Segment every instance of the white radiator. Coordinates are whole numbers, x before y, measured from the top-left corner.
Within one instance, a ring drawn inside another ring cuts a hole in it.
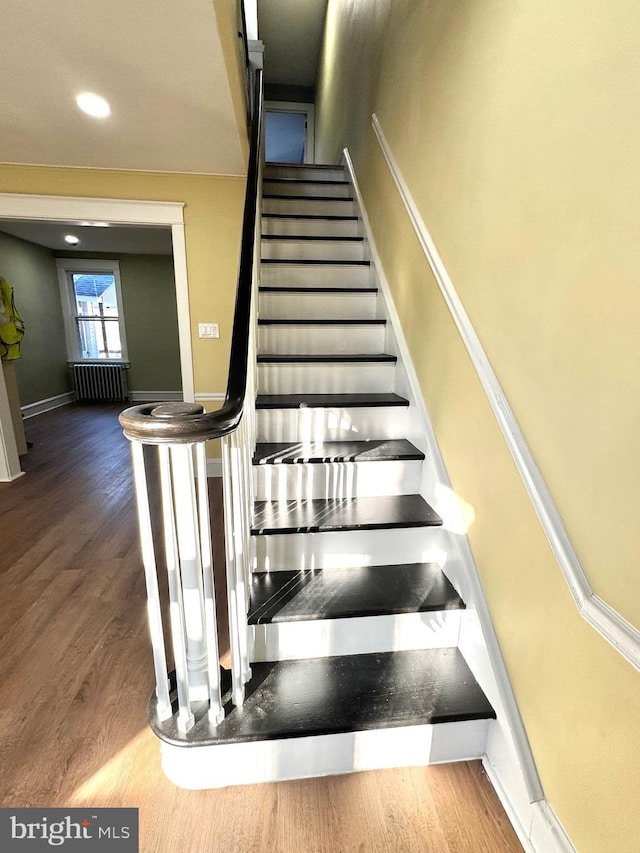
[[[75,401],[106,401],[121,402],[126,400],[128,396],[125,365],[112,363],[96,364],[79,363],[81,364],[73,364],[73,376]]]

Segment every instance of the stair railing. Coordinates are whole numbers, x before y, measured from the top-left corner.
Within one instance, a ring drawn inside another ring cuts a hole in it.
[[[156,715],[161,721],[171,718],[177,705],[177,727],[183,733],[195,725],[194,708],[205,708],[210,723],[215,726],[224,718],[218,644],[209,500],[207,482],[205,443],[212,439],[222,439],[223,481],[227,591],[232,677],[232,702],[237,705],[244,703],[244,685],[250,677],[247,616],[251,553],[250,527],[253,492],[251,469],[255,440],[257,281],[259,267],[262,147],[262,71],[256,70],[253,117],[239,269],[226,396],[222,408],[207,414],[201,405],[185,403],[144,404],[128,408],[119,417],[125,435],[131,442],[136,498],[148,603],[148,615],[156,680]],[[168,591],[168,614],[158,573],[164,562]],[[169,674],[167,646],[175,668],[175,686]]]

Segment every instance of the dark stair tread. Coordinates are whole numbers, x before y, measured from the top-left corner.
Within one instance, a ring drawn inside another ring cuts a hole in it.
[[[337,295],[342,294],[374,294],[378,292],[377,288],[367,287],[348,287],[312,286],[306,287],[284,286],[273,286],[259,286],[258,290],[261,293],[313,293],[318,293],[333,294]]]
[[[410,401],[393,393],[344,393],[342,394],[278,394],[270,395],[258,394],[256,401],[256,409],[282,409],[317,408],[353,408],[399,406],[408,407]]]
[[[327,266],[331,267],[338,266],[371,266],[370,260],[359,260],[345,259],[341,260],[323,259],[296,259],[286,258],[282,259],[274,258],[261,259],[261,265],[289,265],[312,266]]]
[[[272,177],[264,174],[264,181],[272,183],[293,184],[305,183],[310,184],[316,184],[328,186],[344,186],[349,185],[349,181],[345,179],[343,180],[316,180],[307,178],[293,177],[288,177],[284,178],[280,177]]]
[[[357,221],[359,217],[357,215],[321,214],[313,214],[303,213],[299,214],[293,213],[278,213],[264,212],[261,214],[262,218],[276,219],[317,220],[344,221]]]
[[[339,164],[305,163],[293,163],[282,161],[271,161],[267,160],[264,165],[266,169],[271,167],[306,170],[329,170],[333,171],[340,170],[344,170],[344,167]]]
[[[298,325],[311,326],[316,325],[320,326],[333,325],[356,325],[360,326],[371,325],[386,325],[386,319],[362,319],[358,318],[350,319],[339,318],[329,319],[318,319],[262,318],[258,318],[258,325]]]
[[[382,353],[374,354],[361,354],[363,353],[349,354],[344,353],[340,354],[328,353],[326,354],[258,354],[257,359],[258,363],[375,363],[396,363],[397,357],[394,355]]]
[[[277,464],[392,461],[399,460],[423,460],[426,456],[406,439],[374,439],[370,440],[353,441],[315,442],[310,444],[265,442],[257,444],[253,462],[258,465]]]
[[[360,236],[329,236],[307,235],[267,234],[261,234],[261,240],[276,240],[298,242],[303,242],[307,241],[316,242],[346,242],[344,243],[364,242],[364,237]]]
[[[432,507],[419,495],[394,495],[378,497],[341,498],[278,501],[254,501],[254,516],[251,535],[288,534],[339,531],[347,531],[442,526],[442,520]]]
[[[155,696],[150,700],[149,719],[154,732],[162,739],[173,744],[198,746],[336,734],[350,732],[495,718],[495,713],[457,648],[415,650],[252,664],[252,679],[246,686],[246,698],[242,708],[234,708],[228,692],[229,674],[224,670],[225,704],[226,717],[216,728],[208,722],[205,704],[195,708],[196,724],[186,735],[178,731],[175,717],[161,724],[155,713]]]
[[[282,193],[266,193],[261,197],[264,199],[272,199],[314,201],[312,202],[318,201],[343,202],[350,203],[354,201],[353,196],[338,196],[316,195],[318,196],[302,195],[290,195]]]
[[[266,572],[255,573],[252,577],[249,624],[260,624],[360,617],[435,611],[464,609],[464,603],[436,563],[421,563],[337,569]]]

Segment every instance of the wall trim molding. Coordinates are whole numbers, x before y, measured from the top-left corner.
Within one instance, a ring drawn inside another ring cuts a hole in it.
[[[450,278],[395,159],[377,117],[373,113],[372,124],[376,137],[420,243],[474,366],[550,545],[581,616],[629,662],[640,671],[640,631],[594,592],[540,471],[535,462],[502,388]]]
[[[183,396],[182,391],[172,390],[174,391],[129,391],[129,400],[136,403],[141,402],[156,402],[183,401]]]
[[[495,727],[487,745],[487,758],[501,778],[509,779],[508,786],[512,812],[529,812],[531,803],[544,800],[544,794],[524,725],[504,662],[473,555],[466,535],[456,536],[451,546],[456,548],[464,570],[467,589],[463,591],[467,604],[467,617],[472,606],[475,610],[486,652],[481,660],[476,649],[473,659],[467,654],[467,662],[504,723]],[[431,460],[437,482],[450,489],[451,485],[448,474],[426,406],[393,298],[375,242],[349,152],[345,148],[343,156],[360,209],[364,229],[380,288],[384,296],[386,308],[409,385],[409,396],[418,411],[428,450],[427,459]],[[521,782],[514,781],[514,769]]]
[[[204,403],[214,401],[219,402],[223,402],[227,395],[223,392],[204,392],[200,393],[196,393],[194,396],[194,402]]]
[[[223,477],[222,459],[218,458],[211,458],[206,460],[206,465],[207,477]]]
[[[72,390],[64,393],[40,400],[33,403],[22,406],[21,411],[25,420],[35,416],[72,403],[74,400],[74,394]]]
[[[578,853],[553,809],[546,800],[531,803],[525,821],[522,814],[518,814],[513,808],[509,797],[502,784],[500,779],[490,761],[485,757],[482,761],[485,771],[526,853]]]

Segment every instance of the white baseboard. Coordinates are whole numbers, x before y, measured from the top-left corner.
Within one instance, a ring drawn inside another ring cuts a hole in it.
[[[526,853],[577,853],[565,830],[551,806],[545,799],[530,804],[526,815],[517,812],[513,809],[511,801],[492,765],[485,756],[482,762],[488,777]]]
[[[215,458],[213,459],[207,459],[206,463],[207,477],[222,477],[222,460],[219,458]]]
[[[69,404],[74,401],[74,393],[70,391],[34,402],[21,407],[21,411],[24,419],[28,419],[32,417],[46,412]]]
[[[129,397],[132,402],[158,402],[183,401],[183,395],[182,391],[129,391]]]

